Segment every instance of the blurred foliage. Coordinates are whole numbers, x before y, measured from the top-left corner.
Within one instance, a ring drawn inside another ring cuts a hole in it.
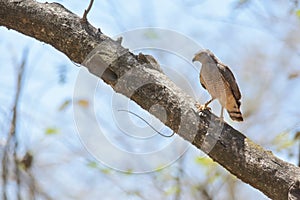
[[[296,14],[299,19],[300,19],[300,10],[296,10]]]
[[[294,73],[290,73],[288,77],[288,79],[291,79],[289,80],[294,79],[299,77],[299,72],[292,72]]]
[[[21,161],[21,167],[25,170],[27,170],[31,168],[33,161],[33,156],[31,152],[26,152],[26,153],[22,160]]]
[[[275,146],[276,147],[276,151],[281,152],[279,151],[285,150],[293,146],[294,145],[295,145],[296,140],[292,138],[289,137],[290,133],[288,132],[284,132],[279,134],[271,141],[271,144]]]
[[[69,107],[70,103],[71,103],[71,99],[68,99],[66,100],[60,105],[58,110],[61,111],[62,111]]]
[[[299,97],[299,58],[300,10],[297,1],[264,1],[240,0],[227,2],[217,1],[157,1],[136,1],[132,3],[112,1],[97,1],[89,15],[89,19],[93,25],[98,26],[108,35],[112,36],[124,31],[147,26],[164,28],[181,32],[199,43],[204,47],[212,50],[222,61],[230,66],[237,78],[242,90],[242,108],[246,121],[240,124],[230,123],[249,137],[290,162],[297,163],[299,151],[299,131],[295,129],[299,121],[300,112],[298,107]],[[92,156],[87,152],[76,133],[71,107],[77,105],[85,110],[91,107],[92,100],[84,98],[72,99],[74,84],[71,82],[77,78],[77,70],[69,60],[53,49],[43,44],[39,46],[36,41],[30,40],[36,55],[31,57],[28,62],[32,65],[24,83],[26,85],[22,103],[18,132],[20,165],[29,174],[22,174],[24,190],[24,199],[31,199],[29,193],[39,199],[99,199],[99,197],[109,199],[184,199],[267,199],[261,193],[254,190],[231,175],[210,158],[200,156],[197,149],[190,150],[170,166],[159,165],[153,173],[135,174],[133,169],[122,172],[110,168],[103,164],[93,160]],[[9,113],[15,84],[15,71],[8,66],[15,61],[22,44],[10,38],[13,32],[5,30],[8,34],[0,38],[1,58],[0,73],[5,75],[0,80],[0,89],[1,113]],[[181,64],[167,57],[162,51],[154,52],[157,60],[163,65],[164,69],[177,70],[193,84],[191,88],[196,88],[199,101],[205,101],[207,93],[199,87],[198,74],[194,74],[186,67],[187,63]],[[101,104],[104,111],[96,112],[104,122],[101,128],[116,132],[108,115],[111,108]],[[60,1],[69,9],[82,15],[87,2],[75,1]],[[5,142],[5,127],[0,134],[0,148],[3,149]],[[149,31],[143,39],[158,39],[158,34]],[[121,139],[120,134],[108,139],[119,141],[125,146],[127,141]],[[3,114],[0,123],[4,128],[9,117]],[[171,77],[181,88],[186,84]],[[103,86],[100,97],[106,98],[106,91]],[[11,176],[11,191],[13,191],[15,176]],[[99,140],[99,149],[105,148]],[[189,48],[182,44],[182,49]],[[214,107],[212,112],[219,112]],[[84,117],[89,119],[89,112]],[[87,126],[87,133],[92,129]],[[25,38],[18,33],[17,37]],[[33,183],[26,186],[27,181]],[[29,194],[25,195],[27,188]]]
[[[79,99],[81,100],[77,100],[77,104],[82,107],[86,108],[89,107],[89,101],[84,99]]]
[[[58,73],[59,77],[58,78],[58,82],[61,84],[65,84],[67,81],[67,66],[65,65],[59,65],[58,69]]]
[[[59,129],[58,129],[54,127],[48,127],[47,129],[46,127],[45,134],[47,135],[51,135],[58,134],[59,133]]]

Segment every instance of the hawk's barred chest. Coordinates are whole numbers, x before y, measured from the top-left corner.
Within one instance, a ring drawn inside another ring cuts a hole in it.
[[[211,94],[212,98],[216,98],[220,100],[221,101],[226,99],[226,92],[227,88],[225,83],[224,85],[224,82],[217,66],[217,64],[213,58],[210,58],[208,62],[206,64],[202,64],[202,66],[200,72],[200,80],[202,80],[202,83],[206,88],[210,94]]]

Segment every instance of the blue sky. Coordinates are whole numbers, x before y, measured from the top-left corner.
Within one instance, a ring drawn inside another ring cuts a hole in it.
[[[230,66],[238,81],[242,94],[242,110],[247,117],[244,123],[234,123],[227,117],[226,119],[230,124],[267,149],[273,150],[276,155],[293,163],[297,163],[297,144],[281,151],[275,151],[281,145],[273,141],[282,133],[287,142],[293,138],[293,133],[300,128],[299,118],[300,110],[298,106],[299,98],[299,78],[287,79],[290,73],[299,72],[299,42],[296,36],[299,35],[299,19],[289,10],[291,6],[280,0],[276,4],[253,2],[243,9],[234,10],[234,1],[221,2],[217,1],[146,1],[131,0],[126,2],[108,1],[96,1],[88,17],[90,22],[108,36],[114,37],[139,28],[156,27],[174,32],[174,44],[170,44],[167,48],[178,47],[178,35],[183,35],[202,47],[211,49],[222,61]],[[11,30],[0,27],[0,72],[2,76],[0,80],[0,127],[7,131],[7,116],[9,115],[15,90],[16,76],[16,66],[21,60],[24,49],[29,49],[29,53],[20,109],[21,118],[20,122],[21,154],[28,149],[36,154],[36,175],[40,176],[41,187],[48,189],[48,178],[63,187],[49,191],[54,195],[67,199],[66,191],[76,190],[72,197],[78,197],[86,188],[83,180],[94,183],[95,187],[102,183],[107,190],[99,194],[113,197],[117,194],[126,196],[126,191],[141,190],[144,195],[149,194],[140,186],[136,186],[136,182],[140,179],[144,180],[146,186],[153,187],[153,175],[132,175],[124,180],[124,174],[114,171],[110,175],[93,171],[93,169],[86,170],[86,164],[99,158],[81,141],[73,111],[77,105],[80,110],[79,118],[84,119],[82,128],[92,134],[94,130],[89,122],[90,116],[95,116],[104,136],[117,148],[129,152],[136,151],[142,153],[156,152],[169,145],[170,141],[155,136],[151,142],[138,141],[124,135],[111,112],[112,103],[129,103],[126,99],[115,94],[110,87],[90,76],[82,80],[86,82],[80,90],[75,86],[80,70],[67,57],[50,46]],[[159,49],[140,48],[134,52],[142,51],[151,54],[160,62],[165,73],[179,86],[197,98],[202,103],[209,99],[209,95],[200,87],[198,76],[199,64],[192,65],[187,59],[173,52]],[[205,181],[209,173],[207,169],[194,162],[195,158],[204,154],[190,146],[186,153],[184,145],[180,152],[164,155],[169,158],[175,155],[174,162],[167,161],[168,166],[163,173],[171,175],[180,167],[184,166],[185,180],[195,184]],[[129,162],[124,164],[124,155],[116,153],[112,155],[103,143],[92,138],[91,143],[96,145],[94,150],[107,155],[97,167],[104,169],[108,166],[115,168],[108,161],[117,162],[117,167],[136,166],[145,161]],[[250,199],[267,199],[263,195],[245,184],[238,184],[236,188],[240,196]],[[68,9],[81,16],[89,1],[58,1]],[[169,129],[163,126],[144,112],[144,117],[151,122],[156,123],[158,128],[166,134],[170,133]],[[131,117],[133,128],[148,131],[147,126],[140,121]],[[124,46],[142,44],[145,39],[137,38],[130,40],[124,37]],[[218,179],[208,188],[211,193],[223,185],[222,179]],[[58,129],[59,134],[45,137],[45,130],[50,127]],[[68,99],[73,101],[73,105],[62,111],[58,108]],[[180,43],[180,50],[192,57],[191,49]],[[94,103],[85,107],[81,104],[76,104],[82,98]],[[218,103],[214,102],[212,106],[214,114],[219,115],[220,109]],[[59,179],[62,175],[67,182],[75,183],[70,186],[62,186]],[[63,68],[66,81],[63,85],[59,82],[60,72]],[[158,156],[153,162],[164,166],[165,158]],[[157,37],[157,41],[164,41],[164,36],[149,34],[148,38],[151,44],[151,37]],[[143,113],[134,103],[130,102],[130,107],[138,112]],[[114,182],[119,182],[119,188],[109,192]],[[43,175],[41,169],[54,171],[54,175],[49,174]],[[4,135],[0,132],[0,146],[5,143]],[[89,195],[92,199],[100,193],[92,190]],[[74,90],[81,92],[78,99],[73,98]],[[228,191],[223,187],[219,195],[221,196]],[[171,143],[181,139],[177,136]],[[291,157],[287,155],[291,152],[296,154]],[[185,155],[178,160],[176,155]],[[78,177],[83,170],[87,172]],[[93,180],[96,176],[100,180]]]

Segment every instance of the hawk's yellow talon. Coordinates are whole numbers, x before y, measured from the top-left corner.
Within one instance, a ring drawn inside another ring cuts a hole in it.
[[[198,110],[198,111],[202,111],[206,109],[211,110],[211,108],[205,105],[202,105],[198,103],[195,104],[195,105]]]

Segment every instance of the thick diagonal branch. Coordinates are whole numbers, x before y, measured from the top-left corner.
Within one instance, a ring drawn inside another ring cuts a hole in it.
[[[208,110],[197,114],[194,100],[180,89],[162,73],[137,57],[118,43],[101,33],[100,29],[96,29],[89,24],[85,23],[77,16],[58,4],[54,3],[40,3],[30,0],[0,0],[0,25],[17,31],[51,45],[77,63],[83,62],[86,57],[96,46],[100,45],[99,55],[104,64],[108,66],[104,74],[98,68],[89,68],[90,72],[101,78],[117,92],[121,93],[133,100],[148,111],[152,105],[159,104],[167,110],[167,120],[165,124],[196,147],[206,152],[209,156],[243,181],[250,184],[264,193],[272,199],[280,199],[297,198],[299,191],[300,169],[295,166],[279,159],[270,152],[255,144],[241,133],[226,124],[220,124]],[[138,82],[143,83],[146,79],[150,84],[144,84],[133,93],[128,89]],[[131,79],[121,79],[125,75],[131,74]],[[157,118],[162,119],[159,114],[153,113]]]

